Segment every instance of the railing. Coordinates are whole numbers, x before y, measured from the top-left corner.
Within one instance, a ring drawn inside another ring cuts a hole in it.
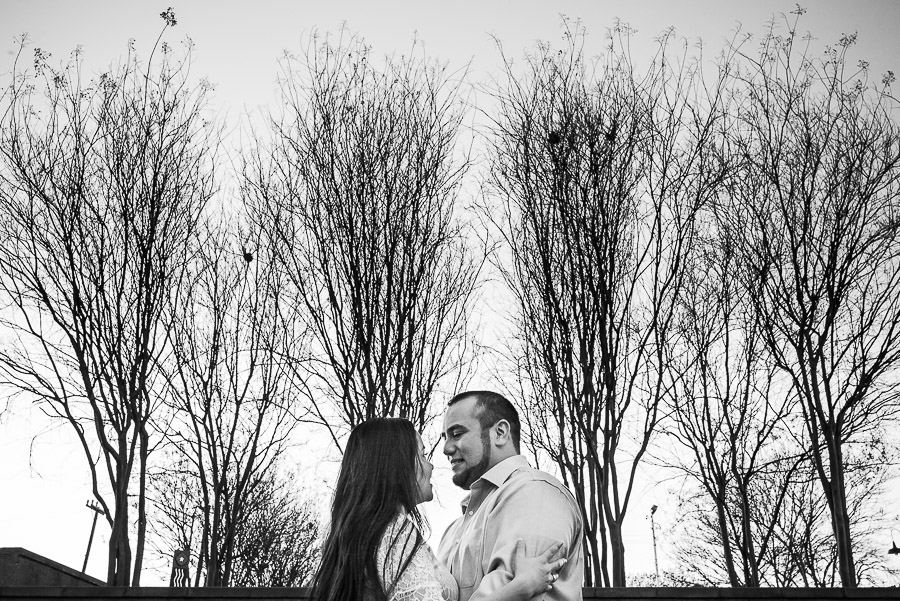
[[[19,548],[0,548],[0,599],[7,601],[199,601],[310,601],[310,590],[303,588],[245,588],[107,587],[99,580],[27,550]],[[811,599],[861,601],[900,600],[900,587],[888,588],[825,589],[793,588],[584,588],[583,601],[647,599],[657,601],[723,600],[734,601],[807,601]],[[21,586],[40,583],[36,586]]]
[[[108,601],[120,599],[134,601],[285,601],[289,600],[300,601],[310,600],[309,589],[297,588],[211,588],[147,587],[134,588],[118,587],[48,587],[42,586],[18,587],[0,587],[0,599],[11,601],[82,601],[93,600]],[[830,600],[863,600],[867,601],[900,600],[900,587],[887,588],[858,588],[854,589],[832,588],[817,589],[807,588],[584,588],[584,601],[647,599],[656,601],[723,600],[734,601],[755,600],[785,601]]]

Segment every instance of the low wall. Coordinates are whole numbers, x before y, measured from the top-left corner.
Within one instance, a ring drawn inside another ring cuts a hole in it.
[[[12,601],[111,601],[122,600],[147,601],[310,601],[310,590],[303,588],[251,588],[107,587],[99,580],[22,548],[0,548],[0,599]],[[584,588],[584,601],[647,599],[657,601],[723,600],[734,601],[807,601],[812,599],[858,601],[900,600],[900,588],[812,589],[796,588],[699,588]]]
[[[204,600],[241,601],[270,601],[309,600],[309,589],[269,588],[184,588],[146,587],[136,588],[114,587],[35,587],[0,587],[0,599],[12,601],[72,601],[128,599],[138,601],[197,601]],[[846,589],[838,588],[816,589],[793,588],[789,589],[768,588],[754,589],[719,588],[584,588],[584,601],[643,599],[659,601],[716,600],[742,601],[746,600],[797,601],[806,601],[814,599],[831,600],[900,600],[900,588],[868,588]]]

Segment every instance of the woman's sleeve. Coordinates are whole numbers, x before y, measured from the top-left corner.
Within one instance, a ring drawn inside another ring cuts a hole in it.
[[[416,532],[414,527],[408,520],[404,519],[389,527],[379,548],[378,560],[382,566],[382,581],[388,594],[389,601],[443,601],[442,588],[435,573],[432,555],[428,550],[424,542],[416,548]],[[411,554],[412,556],[405,570],[399,572]],[[389,588],[393,582],[393,589]]]

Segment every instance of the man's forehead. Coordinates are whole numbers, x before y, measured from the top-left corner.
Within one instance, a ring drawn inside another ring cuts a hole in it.
[[[444,416],[444,429],[459,425],[471,426],[473,422],[478,424],[476,407],[478,398],[470,397],[458,401],[446,409]]]

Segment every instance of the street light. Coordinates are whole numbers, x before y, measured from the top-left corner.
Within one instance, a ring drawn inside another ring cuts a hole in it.
[[[654,556],[655,569],[655,573],[656,577],[655,583],[658,587],[659,581],[659,572],[657,552],[657,548],[655,532],[655,526],[654,515],[658,508],[656,504],[652,505],[650,514],[652,535]]]
[[[900,554],[900,548],[898,548],[892,533],[896,532],[897,529],[891,528],[891,532],[892,548],[886,553],[896,555]]]

